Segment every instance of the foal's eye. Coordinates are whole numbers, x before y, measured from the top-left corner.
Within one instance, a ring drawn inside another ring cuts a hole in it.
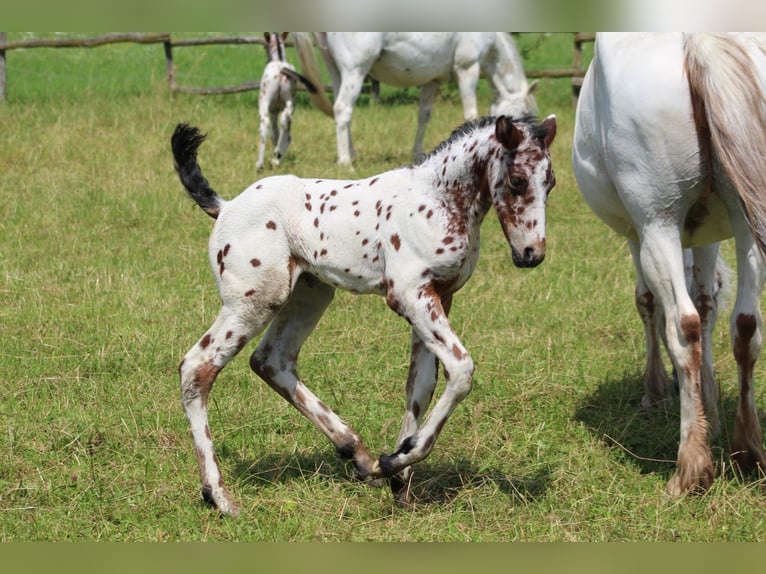
[[[521,195],[525,192],[527,184],[526,178],[514,176],[508,176],[507,179],[508,186],[510,187],[511,191],[514,195]]]

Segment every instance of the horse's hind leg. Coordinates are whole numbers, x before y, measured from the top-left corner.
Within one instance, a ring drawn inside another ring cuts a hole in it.
[[[228,307],[224,306],[215,322],[205,334],[186,354],[179,368],[182,404],[189,422],[195,445],[202,486],[202,495],[205,500],[215,505],[221,512],[236,515],[239,510],[224,484],[214,450],[212,437],[208,423],[207,409],[208,397],[217,376],[224,367],[265,325],[269,318],[264,318],[259,322],[244,322],[241,316]]]
[[[704,407],[711,435],[717,435],[720,431],[720,419],[718,409],[719,393],[713,370],[712,339],[717,318],[718,304],[717,289],[716,285],[717,279],[716,265],[719,251],[719,244],[715,243],[693,249],[693,261],[690,294],[699,314],[702,332],[701,340],[702,346],[701,369],[700,373],[702,397]]]
[[[271,125],[270,116],[268,110],[262,110],[259,113],[260,118],[259,131],[259,143],[258,156],[256,164],[256,171],[262,170],[264,163],[265,148],[271,129]]]
[[[431,116],[434,100],[439,87],[439,82],[433,81],[422,86],[419,100],[418,123],[417,130],[412,152],[415,161],[419,160],[424,151],[423,144],[424,136],[426,128]]]
[[[644,373],[644,389],[645,393],[641,401],[642,407],[647,408],[655,406],[666,398],[668,379],[664,364],[660,345],[664,335],[664,314],[661,306],[645,283],[640,263],[640,254],[638,242],[630,240],[628,241],[636,272],[635,305],[644,326],[646,357],[646,363]]]
[[[764,268],[756,247],[749,233],[745,238],[737,237],[737,265],[738,281],[737,298],[731,318],[730,330],[735,359],[738,367],[739,385],[739,397],[734,431],[731,446],[731,455],[741,470],[746,471],[760,467],[762,473],[766,470],[766,457],[764,453],[762,434],[756,404],[753,371],[761,350],[763,327],[759,298],[764,282]],[[749,229],[743,224],[742,229]]]
[[[273,156],[271,161],[272,165],[279,165],[280,161],[284,156],[291,142],[291,130],[292,118],[294,111],[293,100],[286,101],[285,107],[279,115],[279,135],[274,149]]]
[[[297,366],[298,355],[303,344],[315,327],[334,295],[334,288],[323,283],[308,275],[302,275],[295,286],[292,296],[273,321],[264,337],[250,358],[251,368],[269,385],[315,425],[331,440],[340,456],[353,461],[360,478],[365,478],[370,474],[372,461],[358,434],[304,385],[298,377]]]
[[[656,229],[643,235],[640,252],[641,269],[647,284],[660,302],[665,314],[668,351],[678,372],[681,409],[680,441],[675,474],[665,488],[670,495],[677,496],[692,490],[707,490],[712,483],[714,472],[711,453],[708,443],[708,423],[705,416],[701,386],[702,342],[702,325],[699,313],[689,295],[684,270],[683,252],[675,228],[667,226]]]

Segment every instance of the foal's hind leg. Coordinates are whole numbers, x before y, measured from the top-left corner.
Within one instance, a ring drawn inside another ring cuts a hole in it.
[[[259,143],[258,156],[256,164],[256,171],[263,169],[266,143],[269,138],[272,127],[271,125],[270,114],[267,109],[262,109],[259,113],[260,118],[259,131]]]
[[[195,445],[202,486],[202,495],[205,500],[215,505],[221,512],[236,515],[240,511],[224,484],[214,450],[212,437],[208,423],[207,409],[208,397],[217,376],[224,367],[267,322],[269,317],[265,317],[259,322],[249,323],[242,321],[242,317],[229,307],[224,306],[215,322],[202,338],[188,351],[180,365],[181,397],[186,416],[189,422]]]
[[[365,478],[370,475],[372,460],[364,446],[359,435],[308,389],[299,379],[297,371],[297,360],[302,345],[315,327],[334,295],[334,288],[323,283],[308,275],[301,275],[288,302],[273,321],[264,337],[250,358],[250,366],[260,377],[315,425],[331,440],[340,456],[352,460],[360,477]]]
[[[294,111],[293,100],[286,101],[285,107],[279,115],[279,135],[273,153],[271,164],[277,167],[284,156],[291,142],[291,130],[292,118]]]

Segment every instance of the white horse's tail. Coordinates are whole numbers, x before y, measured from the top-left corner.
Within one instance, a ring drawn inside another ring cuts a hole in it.
[[[719,34],[688,34],[684,39],[685,68],[691,92],[694,115],[704,154],[710,156],[711,151],[718,159],[737,190],[747,218],[762,256],[766,257],[766,164],[766,99],[758,75],[758,69],[744,46],[731,36]],[[766,43],[759,48],[762,53],[766,52]]]
[[[329,116],[334,117],[333,106],[322,87],[318,62],[309,33],[301,32],[293,32],[293,39],[294,43],[301,65],[301,69],[303,73],[313,85],[317,87],[316,91],[309,93],[310,100],[314,106]]]

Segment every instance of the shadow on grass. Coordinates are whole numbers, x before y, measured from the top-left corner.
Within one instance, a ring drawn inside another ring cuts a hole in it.
[[[430,464],[427,460],[415,465],[411,491],[416,504],[441,504],[448,503],[459,496],[461,492],[478,488],[490,484],[517,502],[527,504],[544,494],[551,480],[551,471],[547,468],[539,469],[534,475],[523,477],[510,477],[500,471],[488,470],[481,471],[469,461],[460,460],[450,463],[441,463]],[[263,486],[317,477],[328,480],[344,479],[359,484],[354,477],[353,466],[325,451],[308,454],[268,455],[256,461],[238,461],[235,472],[241,485]],[[389,489],[388,481],[383,481],[382,488]]]
[[[680,430],[680,403],[677,391],[670,390],[668,398],[659,406],[648,409],[640,407],[643,394],[643,379],[640,374],[634,373],[604,381],[594,392],[585,399],[575,413],[575,419],[583,423],[596,436],[603,441],[620,460],[633,465],[643,474],[656,473],[669,479],[675,469]],[[719,404],[719,412],[721,419],[721,433],[710,441],[713,458],[720,474],[722,460],[729,469],[729,436],[732,432],[737,405],[737,396],[722,395]]]

